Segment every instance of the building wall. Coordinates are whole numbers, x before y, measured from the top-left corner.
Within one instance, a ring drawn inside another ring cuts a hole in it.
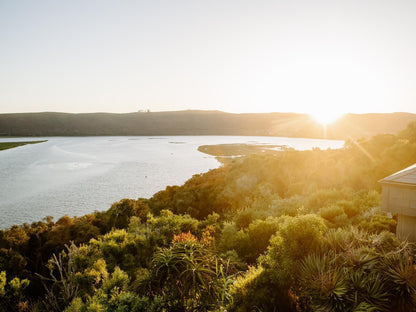
[[[416,217],[412,216],[400,215],[398,215],[398,219],[396,233],[397,237],[402,238],[404,238],[414,242],[416,241]]]
[[[398,215],[398,217],[396,233],[399,238],[405,238],[411,241],[416,241],[416,186],[406,185],[399,185],[383,183],[382,186],[382,204],[381,208],[383,211]]]
[[[386,212],[391,212],[392,214],[396,214],[409,216],[416,217],[416,186],[405,186],[389,184],[382,184],[382,205],[381,209]]]

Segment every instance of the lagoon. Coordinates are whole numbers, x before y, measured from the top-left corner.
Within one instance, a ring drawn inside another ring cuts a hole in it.
[[[98,210],[106,210],[115,202],[123,198],[149,197],[169,185],[181,185],[194,174],[198,174],[220,166],[215,157],[200,152],[196,149],[201,145],[241,143],[258,144],[285,145],[301,151],[318,147],[322,149],[333,148],[341,148],[345,141],[294,138],[242,136],[122,136],[120,137],[80,137],[0,138],[0,142],[47,140],[47,142],[22,146],[0,152],[0,228],[6,228],[16,224],[29,223],[40,220],[46,216],[53,216],[56,220],[63,215],[80,216]]]

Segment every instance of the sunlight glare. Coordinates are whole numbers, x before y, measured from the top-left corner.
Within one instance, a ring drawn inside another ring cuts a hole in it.
[[[339,112],[329,111],[325,110],[327,111],[322,111],[311,113],[310,114],[310,115],[313,119],[314,120],[319,123],[326,126],[326,125],[331,124],[338,120],[343,114]]]

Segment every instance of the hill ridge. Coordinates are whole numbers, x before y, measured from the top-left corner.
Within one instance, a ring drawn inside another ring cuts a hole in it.
[[[108,135],[239,135],[296,137],[342,139],[368,137],[381,133],[395,133],[405,128],[408,123],[416,120],[416,114],[402,112],[386,113],[346,114],[325,129],[308,115],[299,113],[228,113],[219,111],[187,110],[183,111],[136,112],[128,113],[109,113],[105,112],[85,113],[46,112],[26,113],[12,113],[0,114],[0,135],[5,136],[85,136]]]

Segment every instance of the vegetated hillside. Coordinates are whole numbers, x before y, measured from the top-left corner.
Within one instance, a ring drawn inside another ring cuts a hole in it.
[[[50,218],[0,231],[0,311],[164,311],[294,311],[416,311],[416,253],[415,246],[395,237],[396,220],[380,211],[379,179],[416,162],[416,121],[396,135],[383,134],[366,140],[348,141],[344,149],[336,150],[284,151],[279,153],[250,155],[203,174],[195,175],[182,186],[170,186],[148,199],[125,199],[113,204],[109,210],[73,218],[65,216],[54,222]]]
[[[409,121],[416,120],[416,114],[404,113],[380,114],[368,114],[362,115],[348,114],[332,125],[329,125],[326,131],[307,114],[283,113],[255,114],[233,114],[216,111],[178,111],[176,112],[158,112],[121,114],[99,113],[79,114],[57,113],[50,112],[38,113],[0,114],[0,135],[7,136],[65,136],[88,135],[265,135],[295,137],[332,138],[344,139],[349,137],[358,138],[371,136],[380,133],[394,133],[405,128]]]

